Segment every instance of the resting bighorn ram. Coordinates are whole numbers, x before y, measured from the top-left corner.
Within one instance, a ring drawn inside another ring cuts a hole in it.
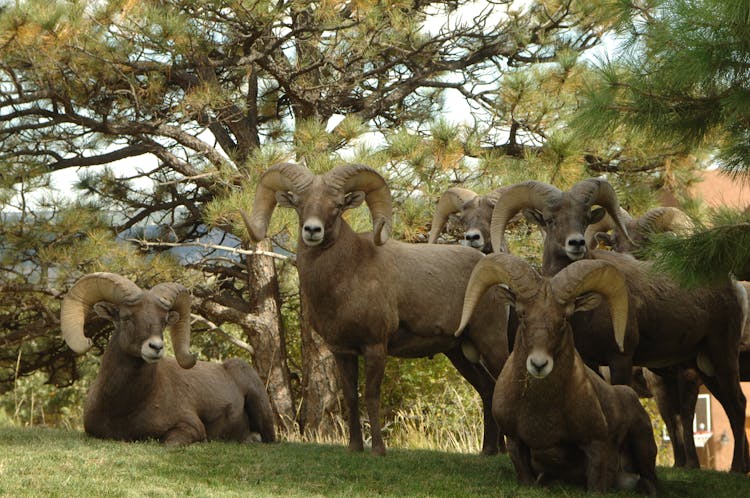
[[[473,266],[484,256],[477,250],[458,245],[410,244],[389,240],[392,212],[390,192],[384,178],[373,169],[360,165],[343,165],[319,176],[299,165],[286,163],[272,166],[262,176],[257,187],[252,216],[243,215],[252,239],[257,242],[265,237],[270,216],[277,204],[295,209],[299,218],[299,237],[297,264],[301,293],[308,306],[311,323],[333,353],[341,375],[348,412],[349,450],[363,450],[363,442],[359,417],[357,388],[358,355],[364,356],[366,377],[365,400],[372,432],[372,451],[379,454],[385,454],[379,415],[380,388],[384,373],[386,356],[420,357],[443,353],[480,394],[484,408],[484,430],[483,453],[497,453],[500,437],[491,414],[491,397],[495,379],[507,357],[506,314],[499,295],[489,295],[470,323],[467,336],[459,340],[452,335],[460,319],[463,293]],[[373,219],[374,233],[355,233],[342,217],[345,210],[358,206],[365,201]]]
[[[622,349],[612,340],[611,325],[607,310],[601,306],[590,311],[576,313],[571,319],[578,351],[590,365],[609,365],[613,383],[629,385],[634,363],[653,370],[671,367],[699,367],[700,374],[706,385],[723,406],[730,420],[735,441],[732,470],[746,473],[750,459],[744,428],[746,401],[739,384],[737,358],[743,321],[742,308],[742,287],[728,277],[720,286],[683,289],[673,279],[654,271],[651,263],[635,260],[632,256],[611,251],[591,250],[586,246],[584,233],[587,226],[599,220],[603,214],[601,210],[590,211],[594,204],[602,205],[615,222],[616,231],[627,238],[627,232],[621,220],[616,194],[605,180],[590,179],[577,183],[567,193],[545,183],[531,181],[506,187],[493,212],[492,235],[493,247],[502,247],[507,220],[523,209],[527,216],[539,223],[545,233],[543,260],[543,273],[551,277],[576,260],[591,259],[610,261],[624,275],[631,299],[630,315]]]
[[[432,220],[428,243],[436,243],[446,224],[450,215],[457,214],[464,229],[464,238],[462,242],[466,245],[480,250],[487,255],[493,251],[490,240],[490,224],[494,206],[501,193],[502,187],[487,194],[479,195],[471,190],[460,187],[451,187],[442,195],[437,204],[436,211]]]
[[[615,486],[634,487],[647,494],[655,494],[657,485],[655,469],[656,449],[650,419],[632,388],[620,385],[610,385],[584,363],[574,346],[573,330],[570,321],[575,312],[599,305],[602,296],[607,302],[614,331],[613,338],[622,348],[628,316],[629,297],[625,280],[612,264],[602,261],[583,261],[572,264],[551,278],[543,278],[524,260],[508,254],[494,254],[480,261],[472,273],[466,292],[460,331],[472,314],[477,302],[488,289],[498,284],[507,286],[507,297],[518,313],[519,323],[514,348],[497,381],[493,399],[493,413],[502,432],[506,434],[509,453],[519,481],[523,484],[559,479],[568,482],[585,484],[589,491],[603,492]]]
[[[230,359],[221,364],[197,361],[190,351],[190,319],[191,297],[186,288],[177,283],[161,283],[146,291],[125,277],[111,273],[91,273],[79,279],[65,296],[61,308],[61,323],[62,335],[69,347],[79,354],[85,353],[93,344],[84,334],[84,321],[92,309],[97,315],[113,322],[114,330],[102,359],[98,375],[92,384],[84,404],[84,428],[87,433],[98,438],[125,440],[159,439],[166,445],[183,445],[205,440],[275,441],[275,432],[272,408],[264,385],[255,370],[242,360]],[[176,358],[164,357],[163,329],[169,326]]]

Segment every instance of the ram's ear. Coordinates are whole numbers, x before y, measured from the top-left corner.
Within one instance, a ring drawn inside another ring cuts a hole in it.
[[[298,202],[298,198],[293,192],[289,191],[276,191],[275,194],[276,201],[279,206],[289,208],[296,208]]]
[[[355,208],[360,206],[365,200],[366,196],[365,192],[361,191],[353,191],[346,194],[345,196],[343,208],[345,210]]]
[[[93,307],[94,312],[100,317],[106,319],[110,321],[115,321],[118,316],[118,308],[113,304],[109,302],[105,301],[101,301],[94,304]]]
[[[606,209],[602,207],[598,207],[598,208],[593,209],[590,214],[590,219],[589,224],[593,224],[598,222],[602,220],[604,217],[606,213]]]
[[[593,292],[588,292],[581,295],[575,298],[574,305],[574,312],[583,311],[589,311],[596,308],[601,305],[603,297],[599,293]]]

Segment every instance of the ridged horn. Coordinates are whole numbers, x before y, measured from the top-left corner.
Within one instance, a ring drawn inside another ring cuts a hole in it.
[[[491,243],[494,251],[499,252],[506,246],[504,234],[507,223],[520,211],[525,208],[541,210],[549,203],[558,200],[562,194],[560,190],[553,186],[543,182],[530,180],[502,188],[502,193],[493,209],[491,225]]]
[[[587,247],[597,246],[595,239],[596,234],[600,232],[606,232],[615,229],[615,224],[610,215],[607,212],[602,219],[595,223],[589,225],[586,229],[584,235]],[[620,207],[619,210],[621,220],[623,224],[632,221],[632,217],[627,211]]]
[[[96,302],[105,301],[118,305],[124,302],[135,302],[143,296],[143,290],[129,279],[118,274],[103,272],[97,272],[83,276],[73,285],[64,298],[61,306],[60,317],[62,337],[71,349],[78,354],[83,354],[91,348],[92,341],[84,335],[84,324],[88,313]]]
[[[483,258],[477,263],[472,272],[466,288],[461,321],[455,335],[459,336],[470,320],[475,308],[488,288],[500,284],[504,284],[508,286],[516,297],[521,300],[531,300],[538,293],[541,277],[524,259],[505,253],[493,253]]]
[[[504,186],[505,187],[499,187],[488,193],[485,196],[488,202],[494,207],[494,206],[504,194],[508,187]]]
[[[614,223],[613,229],[617,230],[628,240],[632,243],[632,240],[629,235],[623,221],[620,216],[620,210],[618,197],[613,187],[606,180],[590,178],[579,182],[572,186],[568,192],[572,198],[590,208],[595,205],[602,206],[609,215]]]
[[[432,220],[430,233],[429,234],[428,243],[435,243],[442,232],[448,219],[451,214],[462,211],[464,205],[477,197],[477,194],[471,190],[459,187],[451,187],[445,191],[438,201],[435,213]]]
[[[179,314],[179,318],[177,322],[169,326],[169,330],[176,359],[178,363],[182,368],[187,369],[192,368],[195,364],[197,360],[195,355],[190,352],[191,331],[190,326],[190,316],[192,301],[192,297],[188,289],[182,285],[177,283],[170,282],[156,285],[150,290],[168,310],[174,310]]]
[[[303,166],[291,163],[283,163],[272,166],[263,173],[256,188],[256,192],[251,216],[241,209],[240,211],[250,237],[255,242],[262,240],[266,235],[270,218],[276,204],[275,192],[280,191],[291,191],[299,193],[307,189],[312,182],[314,177],[313,173]]]
[[[365,199],[371,214],[373,225],[373,240],[376,245],[383,245],[390,236],[392,224],[392,203],[390,191],[383,177],[374,169],[364,165],[350,164],[337,167],[324,174],[324,182],[331,187],[337,189],[345,194],[354,191],[364,191]]]
[[[693,222],[682,210],[672,207],[658,207],[650,210],[643,215],[638,220],[638,227],[644,235],[649,233],[676,232],[687,231],[693,229]]]
[[[621,352],[624,350],[624,343],[628,314],[628,290],[624,277],[616,267],[606,261],[596,260],[581,260],[573,263],[562,270],[550,280],[553,291],[561,303],[567,303],[587,292],[595,292],[604,296],[609,305],[615,339]]]

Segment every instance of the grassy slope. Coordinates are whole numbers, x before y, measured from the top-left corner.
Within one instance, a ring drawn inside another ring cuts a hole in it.
[[[521,496],[579,496],[581,489],[558,487],[544,490],[517,487],[511,464],[506,456],[495,457],[417,450],[390,449],[385,459],[368,454],[350,454],[344,447],[313,444],[287,443],[245,446],[232,443],[206,443],[178,449],[167,449],[155,443],[127,443],[98,441],[77,432],[39,428],[27,429],[0,427],[0,496],[66,496],[212,496]],[[662,496],[687,497],[750,496],[750,477],[707,471],[680,471],[658,468]],[[622,492],[614,496],[631,496]]]

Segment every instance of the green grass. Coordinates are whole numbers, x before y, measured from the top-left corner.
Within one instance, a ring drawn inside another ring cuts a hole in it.
[[[205,443],[177,449],[165,448],[154,442],[128,443],[95,440],[80,432],[56,429],[0,427],[0,496],[16,497],[135,496],[164,497],[181,496],[347,496],[510,496],[517,497],[578,496],[583,492],[580,488],[556,487],[543,489],[518,487],[510,460],[505,456],[491,457],[469,454],[391,448],[384,459],[368,453],[350,454],[343,446],[285,442],[269,445],[241,445],[233,443]],[[660,497],[733,497],[750,496],[750,477],[710,471],[690,471],[659,468]],[[625,492],[610,496],[631,496]]]

